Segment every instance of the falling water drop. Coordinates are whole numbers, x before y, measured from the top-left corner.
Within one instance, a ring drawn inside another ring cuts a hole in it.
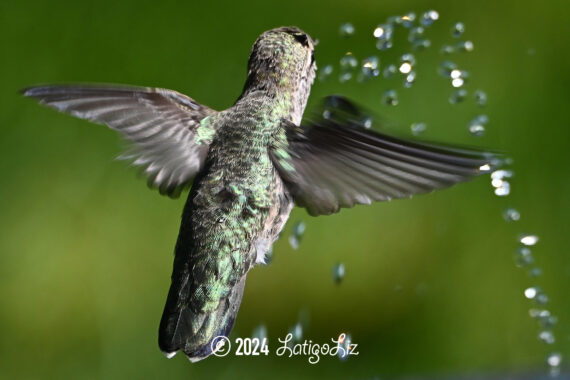
[[[256,338],[260,340],[258,341],[262,341],[267,338],[267,327],[263,324],[259,324],[261,325],[256,326],[253,331],[252,334],[252,338]]]
[[[423,13],[421,17],[420,22],[424,27],[428,27],[432,25],[435,21],[439,19],[439,14],[437,11],[433,10],[426,11],[428,12]]]
[[[405,88],[411,88],[416,79],[416,72],[414,71],[410,71],[406,76],[403,84]]]
[[[521,243],[526,246],[533,246],[538,242],[539,238],[538,236],[530,234],[522,234],[519,239],[520,243]]]
[[[515,262],[518,267],[527,267],[530,265],[534,263],[534,258],[530,249],[526,247],[521,247],[516,250],[515,255]]]
[[[504,211],[503,216],[503,218],[507,221],[509,222],[518,221],[520,220],[520,214],[516,209],[512,208],[508,208]]]
[[[455,48],[453,46],[449,45],[443,45],[440,50],[440,53],[446,55],[447,55],[451,54],[455,52]]]
[[[457,104],[461,102],[465,99],[467,95],[467,91],[465,89],[459,88],[461,89],[458,89],[453,92],[452,93],[449,98],[449,103],[453,104]]]
[[[427,125],[425,123],[421,122],[419,123],[413,123],[410,127],[412,134],[416,135],[416,136],[421,134],[427,129]]]
[[[397,92],[394,90],[388,90],[383,93],[382,100],[383,103],[390,106],[396,106],[398,103],[398,99]]]
[[[303,336],[303,327],[301,323],[297,322],[294,326],[290,327],[289,331],[287,332],[292,334],[292,342],[299,342],[302,340]]]
[[[322,81],[326,81],[330,76],[333,72],[333,66],[329,64],[330,65],[325,65],[323,68],[319,70],[319,80]]]
[[[405,27],[406,28],[411,28],[416,18],[416,14],[413,12],[411,12],[406,14],[401,17],[401,25]]]
[[[420,26],[416,26],[418,27],[411,28],[408,35],[408,42],[413,43],[423,39],[424,33],[424,28]]]
[[[456,46],[456,50],[460,52],[470,52],[474,50],[474,46],[473,42],[468,40],[469,41],[462,41],[457,43]]]
[[[373,34],[377,41],[376,45],[377,49],[381,50],[385,50],[390,49],[393,45],[392,39],[393,33],[393,26],[389,24],[380,24],[374,29]]]
[[[375,56],[371,56],[366,58],[362,62],[361,72],[358,80],[367,79],[379,76],[379,58]]]
[[[339,348],[337,352],[337,356],[342,360],[347,360],[349,357],[349,351],[351,344],[351,337],[350,335],[345,333],[341,333],[338,338],[338,346]]]
[[[345,267],[343,263],[336,263],[333,267],[332,276],[333,274],[333,280],[336,284],[340,284],[343,280],[345,275]]]
[[[473,119],[469,122],[468,128],[470,133],[475,136],[479,137],[484,135],[485,133],[485,127],[488,122],[488,117],[485,115],[479,115]]]
[[[451,33],[453,37],[458,38],[464,33],[465,29],[465,27],[463,23],[462,22],[458,22],[454,24],[451,30]]]
[[[305,232],[306,228],[306,226],[304,222],[297,222],[293,227],[291,234],[289,237],[289,243],[291,247],[295,250],[299,249],[300,242]]]
[[[548,344],[550,345],[555,343],[555,337],[553,333],[551,331],[547,330],[542,330],[544,331],[540,331],[538,335],[538,339],[546,344]]]
[[[451,77],[451,73],[458,69],[457,65],[454,62],[450,61],[443,61],[439,66],[438,71],[440,75],[444,77],[449,78]]]
[[[476,90],[474,93],[474,97],[477,105],[481,107],[485,106],[487,102],[487,96],[485,92],[481,90]]]
[[[395,75],[398,71],[397,67],[393,64],[389,64],[391,65],[386,66],[384,70],[383,71],[383,75],[385,78],[389,78]]]
[[[352,23],[344,23],[340,25],[339,32],[342,37],[350,37],[355,34],[355,29]]]

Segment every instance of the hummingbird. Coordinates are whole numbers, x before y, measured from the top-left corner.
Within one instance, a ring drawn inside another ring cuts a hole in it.
[[[266,254],[283,228],[295,204],[306,209],[311,216],[332,214],[355,205],[408,197],[446,187],[490,171],[493,166],[493,154],[476,150],[398,138],[363,127],[361,109],[347,99],[337,96],[327,97],[324,104],[335,112],[305,123],[302,119],[317,67],[314,56],[315,41],[298,27],[280,27],[262,33],[253,44],[248,63],[247,77],[242,93],[232,106],[222,111],[216,111],[181,93],[169,89],[115,85],[43,85],[23,89],[23,94],[59,111],[109,127],[119,132],[130,144],[129,150],[121,156],[140,169],[148,179],[149,186],[170,197],[178,197],[186,189],[191,187],[182,215],[179,235],[176,243],[171,283],[159,328],[159,348],[169,359],[182,350],[192,362],[206,358],[216,350],[214,339],[219,336],[229,336],[241,303],[247,273],[257,264],[265,263]]]

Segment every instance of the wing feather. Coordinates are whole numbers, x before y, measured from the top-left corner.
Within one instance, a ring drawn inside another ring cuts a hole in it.
[[[144,87],[114,86],[96,86],[74,85],[69,86],[49,85],[30,88],[23,90],[23,95],[37,99],[40,103],[65,113],[100,124],[104,124],[117,131],[131,144],[131,148],[118,158],[131,160],[134,166],[138,166],[148,178],[149,186],[159,189],[160,193],[175,197],[186,187],[201,168],[208,150],[208,142],[196,140],[196,130],[201,127],[214,128],[212,123],[200,123],[208,116],[214,115],[216,111],[197,103],[193,99],[172,90]]]

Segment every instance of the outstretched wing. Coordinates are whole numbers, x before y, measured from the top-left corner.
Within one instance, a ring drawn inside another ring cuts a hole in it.
[[[299,127],[285,121],[286,138],[276,144],[271,152],[276,167],[299,205],[306,208],[311,215],[331,214],[344,207],[352,207],[356,204],[369,204],[374,201],[385,201],[433,191],[461,182],[488,171],[496,164],[496,156],[489,153],[397,138],[368,130],[364,126],[371,121],[355,106],[344,98],[330,97],[325,102],[335,106],[324,110],[324,116],[308,125]]]
[[[175,91],[156,88],[117,86],[49,85],[28,88],[22,91],[25,96],[36,98],[40,103],[77,117],[108,126],[120,132],[132,145],[131,149],[119,158],[131,159],[135,166],[141,167],[148,180],[149,186],[158,188],[161,194],[177,197],[201,168],[208,150],[208,146],[215,132],[210,121],[207,117],[217,112],[197,103],[192,99]]]

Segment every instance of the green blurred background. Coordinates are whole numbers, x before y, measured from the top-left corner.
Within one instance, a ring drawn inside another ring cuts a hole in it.
[[[0,184],[0,377],[5,378],[256,378],[339,378],[346,379],[455,376],[459,374],[546,373],[545,355],[556,350],[570,360],[570,256],[568,250],[570,215],[569,141],[570,59],[567,1],[305,1],[200,2],[180,1],[4,1],[0,2],[0,78],[0,146],[2,178]],[[413,88],[403,90],[400,79],[340,84],[335,78],[314,84],[311,103],[332,92],[347,95],[402,126],[400,133],[405,134],[410,123],[422,121],[428,124],[426,139],[499,148],[515,159],[511,196],[496,198],[486,177],[452,189],[408,200],[355,208],[330,217],[311,218],[302,209],[295,209],[270,266],[251,271],[233,337],[248,336],[259,323],[267,325],[271,352],[302,312],[310,317],[304,337],[322,343],[346,330],[359,345],[360,355],[344,362],[328,357],[311,366],[304,357],[212,358],[192,365],[181,354],[167,361],[157,348],[157,329],[169,284],[174,246],[185,196],[175,201],[159,196],[122,163],[113,162],[122,145],[118,136],[110,130],[45,109],[18,95],[19,88],[38,83],[79,82],[123,83],[174,88],[218,110],[232,105],[243,85],[250,46],[262,31],[282,25],[297,25],[320,40],[315,56],[319,65],[336,64],[346,50],[360,58],[377,53],[383,67],[410,49],[404,32],[397,37],[393,51],[376,52],[371,30],[389,16],[411,11],[419,13],[434,8],[441,18],[426,32],[433,48],[416,54],[418,78]],[[452,87],[436,73],[442,44],[454,42],[448,30],[456,20],[466,23],[465,39],[474,41],[475,51],[449,57],[472,74],[466,89],[483,88],[490,99],[484,111],[490,120],[486,136],[477,139],[467,133],[466,123],[479,112],[472,99],[454,107],[446,101]],[[547,306],[559,319],[552,348],[537,341],[538,324],[527,315],[532,304],[522,296],[525,287],[539,284],[551,299]],[[526,231],[541,237],[533,252],[543,275],[534,280],[512,262],[518,235]],[[293,222],[305,220],[308,230],[298,251],[292,251],[286,239]],[[400,92],[400,104],[390,109],[380,103],[382,91],[394,87]],[[330,276],[336,261],[346,264],[346,279],[338,287]],[[507,206],[517,207],[522,216],[518,223],[505,223],[501,214]],[[348,40],[338,37],[339,24],[352,21],[357,33]]]

